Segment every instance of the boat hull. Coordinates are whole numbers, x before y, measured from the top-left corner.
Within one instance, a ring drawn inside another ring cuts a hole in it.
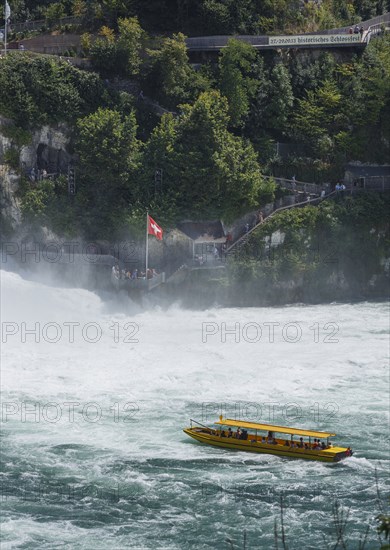
[[[331,463],[338,462],[348,456],[347,449],[341,448],[336,448],[321,450],[308,450],[299,448],[295,449],[286,448],[281,445],[273,445],[261,443],[253,440],[240,440],[233,437],[223,437],[195,429],[191,428],[184,428],[184,433],[202,443],[232,450],[256,453],[270,454],[285,457],[319,461]]]

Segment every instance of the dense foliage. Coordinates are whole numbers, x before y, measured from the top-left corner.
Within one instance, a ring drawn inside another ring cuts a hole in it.
[[[349,196],[323,202],[319,207],[309,206],[303,208],[287,210],[270,220],[252,234],[247,244],[241,248],[237,261],[232,264],[230,274],[232,287],[239,285],[243,298],[243,302],[253,300],[253,296],[261,296],[261,300],[266,301],[274,294],[275,286],[281,290],[281,300],[300,301],[318,301],[332,299],[345,299],[354,296],[367,297],[374,280],[385,293],[388,286],[388,280],[384,277],[383,281],[376,281],[377,275],[383,271],[380,261],[386,257],[390,242],[390,235],[388,217],[390,202],[389,196],[375,193],[354,196]]]
[[[80,70],[64,62],[59,63],[55,58],[9,55],[0,60],[0,114],[13,119],[16,125],[21,128],[33,128],[46,123],[54,123],[62,121],[73,122],[79,117],[98,108],[98,106],[107,102],[108,96],[102,81],[96,74]]]
[[[26,219],[37,219],[32,213],[33,195],[37,194],[35,212],[45,212],[47,223],[91,235],[119,230],[148,206],[169,224],[185,217],[196,218],[218,217],[229,220],[272,200],[274,188],[265,182],[260,173],[295,177],[307,181],[334,182],[342,176],[344,164],[351,160],[386,163],[390,154],[390,40],[387,34],[373,40],[365,50],[315,54],[305,50],[260,52],[233,37],[219,55],[194,64],[187,50],[183,30],[189,34],[208,33],[290,32],[346,24],[381,13],[387,8],[383,1],[299,2],[295,0],[239,1],[222,0],[144,2],[107,0],[103,4],[81,0],[52,3],[19,0],[11,5],[14,19],[24,12],[55,19],[55,14],[76,14],[90,22],[82,28],[82,46],[96,72],[80,70],[54,57],[11,54],[0,60],[0,114],[15,121],[14,134],[46,124],[67,123],[73,136],[70,148],[77,156],[77,194],[66,208],[53,209],[53,197],[65,204],[67,198],[65,185],[32,189],[25,193],[23,211]],[[24,143],[13,138],[11,149],[4,154],[7,161],[17,168],[17,149]],[[284,142],[291,150],[289,155],[277,156],[276,142]],[[162,29],[164,36],[155,36]]]
[[[361,19],[368,19],[390,9],[389,0],[323,0],[319,2],[292,0],[219,0],[144,0],[106,0],[102,2],[95,0],[63,0],[53,3],[48,0],[14,0],[12,4],[14,21],[21,21],[33,18],[48,18],[65,15],[84,16],[86,24],[98,26],[103,24],[114,25],[119,17],[137,16],[143,27],[152,32],[174,32],[183,31],[188,34],[249,34],[288,31],[313,30],[348,25]]]

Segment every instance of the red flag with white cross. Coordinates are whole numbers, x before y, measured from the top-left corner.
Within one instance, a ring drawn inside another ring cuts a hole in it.
[[[154,235],[158,240],[162,240],[163,238],[163,231],[161,227],[154,221],[152,217],[148,215],[148,234]]]

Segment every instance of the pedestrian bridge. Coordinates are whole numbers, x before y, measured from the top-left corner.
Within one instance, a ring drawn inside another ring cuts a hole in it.
[[[191,37],[186,39],[187,48],[189,52],[217,52],[227,46],[228,41],[232,38],[251,44],[256,49],[263,50],[274,49],[309,48],[313,49],[324,48],[364,48],[369,42],[372,37],[382,32],[383,28],[387,29],[390,23],[390,13],[385,14],[358,24],[359,28],[363,26],[363,32],[355,33],[350,34],[350,27],[345,27],[317,32],[298,35],[284,35],[280,36],[262,35],[248,35]]]

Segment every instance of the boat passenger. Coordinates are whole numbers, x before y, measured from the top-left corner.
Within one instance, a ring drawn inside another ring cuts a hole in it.
[[[226,437],[225,431],[223,430],[222,429],[221,436],[222,437]]]
[[[289,441],[287,439],[284,444],[284,446],[285,446],[289,447],[290,445]]]
[[[233,433],[230,427],[229,426],[228,433],[228,438],[229,438],[233,436]]]
[[[278,443],[276,439],[274,437],[272,440],[272,444],[277,445]]]
[[[321,447],[323,450],[326,449],[326,445],[325,442],[321,442]]]
[[[310,449],[309,445],[310,444],[306,443],[304,444],[304,448],[308,450],[309,449]]]
[[[303,448],[304,446],[303,438],[301,436],[300,438],[300,442],[299,440],[298,446],[299,448]]]
[[[238,427],[236,431],[235,437],[238,439],[240,439],[241,433],[241,431],[239,427]]]
[[[317,439],[314,439],[314,442],[312,447],[313,449],[317,449],[318,445],[317,443]]]

